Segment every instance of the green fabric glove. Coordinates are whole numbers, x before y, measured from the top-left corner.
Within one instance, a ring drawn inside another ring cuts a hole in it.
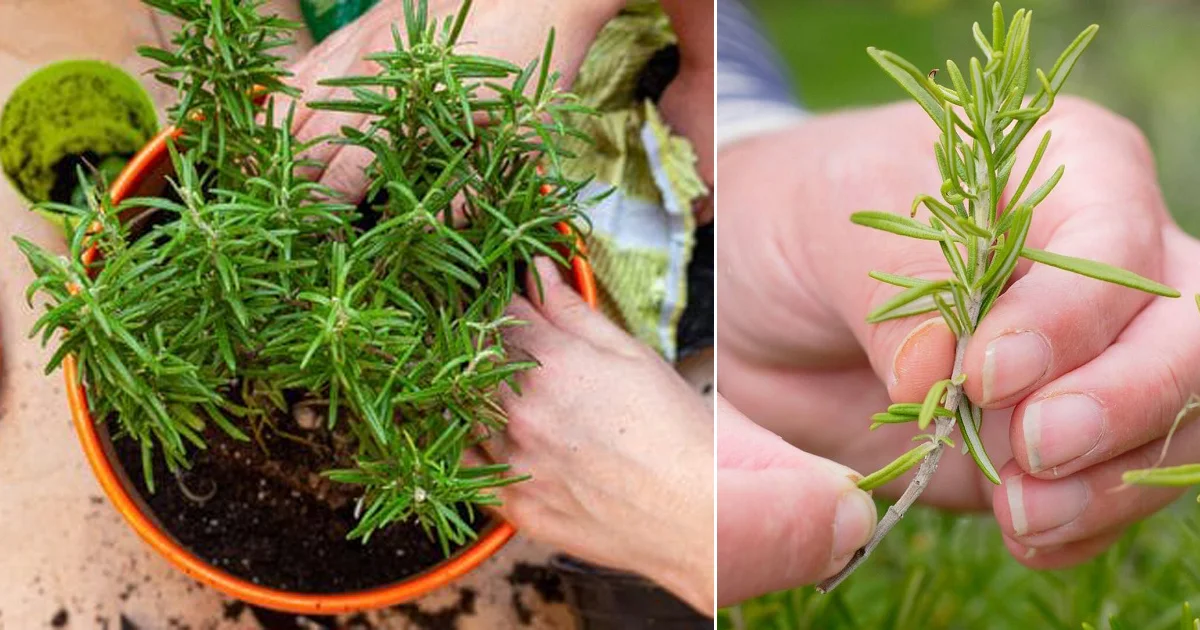
[[[379,0],[301,0],[301,8],[303,17],[314,39],[318,43],[342,27],[352,22],[376,4]]]

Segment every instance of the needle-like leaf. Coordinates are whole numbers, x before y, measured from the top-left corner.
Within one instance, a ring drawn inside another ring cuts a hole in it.
[[[1126,270],[1102,263],[1027,247],[1023,247],[1020,251],[1021,256],[1030,260],[1092,278],[1132,288],[1160,296],[1176,298],[1181,296],[1179,291]]]

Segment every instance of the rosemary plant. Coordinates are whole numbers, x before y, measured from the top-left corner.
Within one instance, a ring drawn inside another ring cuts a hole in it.
[[[146,4],[180,20],[179,30],[172,37],[173,51],[145,45],[138,48],[139,54],[159,63],[152,73],[161,82],[178,90],[178,101],[167,111],[172,123],[184,130],[180,145],[187,149],[195,149],[205,165],[224,172],[223,184],[238,183],[255,169],[248,157],[255,154],[257,143],[271,133],[256,122],[267,97],[276,93],[296,97],[300,93],[282,82],[289,73],[281,66],[284,58],[274,52],[293,43],[292,33],[300,24],[260,12],[266,0],[145,0]]]
[[[468,467],[460,463],[465,450],[506,422],[495,389],[536,362],[511,358],[501,342],[504,327],[520,324],[504,314],[533,255],[547,255],[562,263],[574,253],[574,238],[559,231],[558,223],[576,223],[582,209],[576,195],[586,182],[569,180],[558,170],[558,147],[566,134],[578,135],[564,115],[579,110],[572,96],[558,90],[550,65],[553,33],[542,58],[521,68],[503,60],[458,53],[456,46],[471,3],[443,22],[429,17],[426,1],[405,0],[405,29],[395,29],[394,50],[370,55],[380,68],[376,75],[329,80],[350,89],[352,99],[312,104],[323,109],[363,112],[373,119],[367,130],[342,129],[342,136],[300,143],[290,134],[291,111],[276,126],[273,94],[291,94],[273,49],[288,42],[289,23],[257,14],[261,0],[148,0],[183,21],[174,51],[143,50],[162,64],[155,74],[181,92],[172,116],[186,133],[171,155],[175,172],[169,193],[115,204],[93,187],[65,259],[18,240],[37,276],[27,295],[44,294],[48,304],[34,331],[60,342],[46,370],[56,369],[68,354],[76,354],[95,418],[115,424],[114,436],[138,440],[148,487],[152,488],[151,461],[159,450],[173,472],[187,467],[193,450],[206,448],[206,432],[218,429],[239,440],[260,440],[266,430],[287,434],[289,404],[298,394],[321,411],[328,429],[354,446],[342,467],[325,473],[336,482],[361,486],[355,537],[364,538],[394,522],[415,519],[448,550],[474,536],[469,517],[475,507],[497,503],[493,488],[518,481],[501,465]],[[332,140],[371,150],[369,204],[341,204],[331,189],[296,176],[306,148]],[[149,207],[158,217],[143,234],[117,218]],[[102,263],[86,264],[82,255],[91,246],[99,247]]]
[[[942,132],[933,150],[943,183],[938,196],[919,194],[914,199],[910,218],[879,211],[860,211],[850,217],[854,223],[904,236],[938,243],[951,272],[947,280],[930,280],[873,272],[871,277],[903,289],[867,316],[871,323],[938,312],[958,340],[952,375],[934,384],[921,404],[895,404],[873,418],[872,430],[885,425],[914,422],[923,431],[932,423],[935,431],[916,437],[920,444],[885,467],[858,482],[861,489],[875,489],[919,465],[916,475],[897,503],[887,511],[872,538],[839,573],[817,586],[826,593],[854,572],[928,485],[953,429],[957,426],[965,446],[986,478],[999,485],[999,477],[979,438],[983,411],[963,394],[965,350],[975,330],[1005,289],[1021,258],[1162,296],[1179,297],[1179,292],[1123,269],[1025,246],[1036,207],[1049,195],[1065,171],[1061,166],[1044,182],[1031,189],[1032,180],[1051,138],[1049,130],[1044,134],[1031,161],[1007,203],[1001,203],[1001,193],[1010,185],[1018,147],[1039,119],[1049,111],[1077,60],[1094,37],[1098,26],[1089,26],[1067,47],[1048,74],[1038,69],[1033,97],[1024,102],[1029,81],[1031,12],[1017,10],[1007,25],[1000,3],[994,4],[990,40],[976,22],[972,32],[984,58],[971,58],[964,71],[952,61],[946,61],[947,88],[895,53],[869,48],[868,53],[927,113]],[[930,212],[926,222],[915,218],[922,207]]]

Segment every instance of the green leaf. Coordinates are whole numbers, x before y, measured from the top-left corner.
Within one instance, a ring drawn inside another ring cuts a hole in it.
[[[991,482],[997,485],[1001,483],[998,473],[987,455],[973,418],[964,418],[962,411],[970,407],[967,403],[959,406],[958,425],[969,453],[975,461],[978,467]]]
[[[899,457],[884,467],[859,481],[857,485],[862,491],[870,491],[889,483],[919,464],[924,458],[936,448],[935,442],[926,442],[912,449]]]
[[[1022,205],[1005,215],[1011,221],[1002,246],[996,253],[979,285],[986,291],[1002,291],[1011,275],[1015,270],[1030,228],[1032,219],[1032,208]]]
[[[929,195],[925,194],[920,194],[914,198],[912,205],[910,216],[915,217],[920,206],[924,205],[933,215],[937,219],[942,223],[961,236],[966,236],[966,232],[959,226],[959,222],[963,219],[957,215],[953,209]]]
[[[860,211],[851,215],[851,221],[856,224],[905,236],[926,240],[940,241],[943,237],[941,232],[915,220],[885,212],[875,211]]]
[[[918,413],[918,427],[922,430],[926,429],[940,407],[940,403],[948,388],[951,384],[950,379],[945,379],[935,383],[928,392]]]
[[[912,415],[900,415],[888,413],[878,413],[871,416],[872,425],[872,429],[884,424],[895,424],[912,422],[916,420],[916,416]]]
[[[555,29],[551,28],[550,33],[545,45],[543,54],[541,58],[538,79],[534,95],[534,100],[540,102],[544,97],[547,82],[550,72],[552,57],[555,41]]]
[[[876,323],[887,320],[889,314],[908,305],[921,298],[926,297],[938,292],[949,290],[951,281],[947,280],[939,280],[916,286],[905,290],[886,301],[870,313],[867,318],[867,323]],[[937,308],[933,306],[924,312]]]
[[[1010,208],[1015,207],[1019,202],[1024,192],[1030,183],[1043,157],[1051,138],[1052,133],[1049,129],[1044,135],[1038,146],[1022,180],[1017,188],[1014,192],[1009,203]]]
[[[870,271],[868,276],[885,283],[905,288],[910,288],[927,284],[931,282],[930,280],[892,274],[876,271]],[[1200,307],[1200,294],[1197,298],[1198,309]]]
[[[1180,292],[1172,288],[1129,271],[1102,263],[1026,247],[1021,249],[1021,256],[1030,260],[1096,279],[1135,289],[1156,295],[1174,298],[1180,297]]]
[[[992,9],[992,48],[997,50],[1002,49],[1005,44],[1005,23],[1003,10],[999,2],[994,2]]]
[[[1048,75],[1048,80],[1053,94],[1060,90],[1081,55],[1094,38],[1099,28],[1097,25],[1091,25],[1082,32],[1067,48],[1058,59]],[[1012,153],[1036,122],[1032,120],[1019,121],[1013,130],[1008,133],[998,147],[996,153],[1001,156],[1006,156]],[[1038,107],[1041,103],[1041,98],[1049,98],[1044,89],[1038,91],[1029,103],[1029,107]]]
[[[889,406],[887,412],[891,414],[910,416],[915,418],[920,415],[923,403],[898,403]],[[934,416],[945,417],[952,417],[954,414],[949,410],[939,406],[934,409]]]
[[[913,97],[937,124],[943,120],[944,110],[942,98],[925,73],[920,71],[908,61],[896,54],[871,47],[866,50],[875,62],[907,92]]]
[[[1065,166],[1059,166],[1047,181],[1042,184],[1039,188],[1031,192],[1029,197],[1022,203],[1033,209],[1044,200],[1058,183],[1065,171]]]
[[[994,51],[983,32],[978,22],[974,22],[972,29],[972,33],[979,48],[989,59],[993,56]]]
[[[1185,487],[1200,484],[1200,464],[1186,464],[1178,466],[1125,471],[1122,475],[1123,483],[1134,485],[1170,487]]]

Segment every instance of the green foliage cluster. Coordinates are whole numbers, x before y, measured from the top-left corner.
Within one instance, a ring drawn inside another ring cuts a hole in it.
[[[915,507],[873,554],[869,571],[863,571],[826,596],[809,587],[777,592],[747,601],[721,611],[718,617],[719,630],[865,630],[1086,630],[1195,630],[1195,607],[1200,604],[1200,573],[1194,560],[1200,552],[1200,512],[1188,496],[1147,520],[1134,524],[1114,546],[1096,558],[1073,568],[1052,571],[1034,570],[1019,563],[1000,542],[1002,535],[993,516],[953,514],[925,506]]]
[[[922,431],[935,422],[935,432],[916,438],[924,442],[858,484],[865,490],[881,486],[919,465],[918,474],[898,504],[890,510],[872,540],[843,571],[820,586],[830,590],[855,569],[918,496],[934,472],[944,447],[952,444],[948,436],[955,426],[983,475],[997,485],[1001,481],[979,437],[983,411],[963,394],[965,349],[978,326],[1007,287],[1021,259],[1167,297],[1179,297],[1176,290],[1112,266],[1032,248],[1026,244],[1035,209],[1047,198],[1064,174],[1062,165],[1036,188],[1032,183],[1052,135],[1047,130],[1020,180],[1013,178],[1018,147],[1041,117],[1048,113],[1076,62],[1099,30],[1095,25],[1086,28],[1061,55],[1048,73],[1036,69],[1036,88],[1029,100],[1031,12],[1018,9],[1008,22],[999,3],[993,6],[990,38],[976,22],[972,35],[984,58],[972,57],[964,70],[951,60],[945,62],[950,88],[934,81],[936,72],[926,73],[894,53],[869,48],[871,58],[922,107],[942,132],[933,149],[942,182],[938,196],[919,194],[913,200],[910,218],[881,211],[860,211],[850,217],[854,223],[902,236],[935,242],[943,253],[951,275],[943,281],[872,272],[874,279],[903,289],[868,315],[870,324],[937,311],[958,340],[953,374],[931,387],[922,405],[898,404],[873,417],[872,428],[914,421]],[[1001,196],[1012,182],[1016,184],[1005,203]],[[922,221],[917,216],[922,207],[929,213]]]
[[[326,84],[350,87],[351,98],[311,107],[368,114],[372,123],[364,130],[345,128],[338,137],[299,142],[290,132],[293,109],[277,116],[281,96],[293,96],[274,50],[290,41],[291,23],[258,14],[262,0],[147,0],[182,21],[173,51],[142,50],[161,64],[154,74],[180,91],[172,117],[186,132],[171,156],[176,171],[165,194],[112,204],[101,190],[92,190],[87,210],[59,209],[80,215],[66,259],[24,241],[18,242],[38,277],[28,290],[47,297],[46,312],[35,325],[44,342],[59,341],[47,370],[55,370],[69,353],[77,356],[93,415],[140,444],[146,467],[158,451],[174,471],[188,466],[191,451],[205,448],[205,432],[218,429],[239,440],[287,430],[289,402],[299,394],[322,409],[329,428],[353,444],[354,458],[329,478],[363,487],[355,538],[414,517],[448,549],[475,535],[458,510],[496,503],[493,488],[516,481],[501,465],[470,467],[461,464],[463,451],[506,422],[495,389],[535,363],[511,358],[501,342],[503,328],[519,324],[504,313],[532,256],[547,255],[564,264],[575,244],[555,226],[581,217],[577,193],[585,184],[559,175],[557,145],[574,130],[564,118],[578,109],[572,96],[559,91],[549,65],[553,34],[543,57],[524,67],[455,50],[471,2],[444,22],[429,17],[426,1],[405,0],[405,27],[394,31],[395,49],[370,56],[382,69],[372,76],[331,79]],[[326,187],[298,176],[306,150],[320,142],[341,142],[371,151],[369,203],[348,206]],[[117,220],[145,208],[155,213],[149,222]],[[94,245],[102,256],[86,265],[83,254]]]

